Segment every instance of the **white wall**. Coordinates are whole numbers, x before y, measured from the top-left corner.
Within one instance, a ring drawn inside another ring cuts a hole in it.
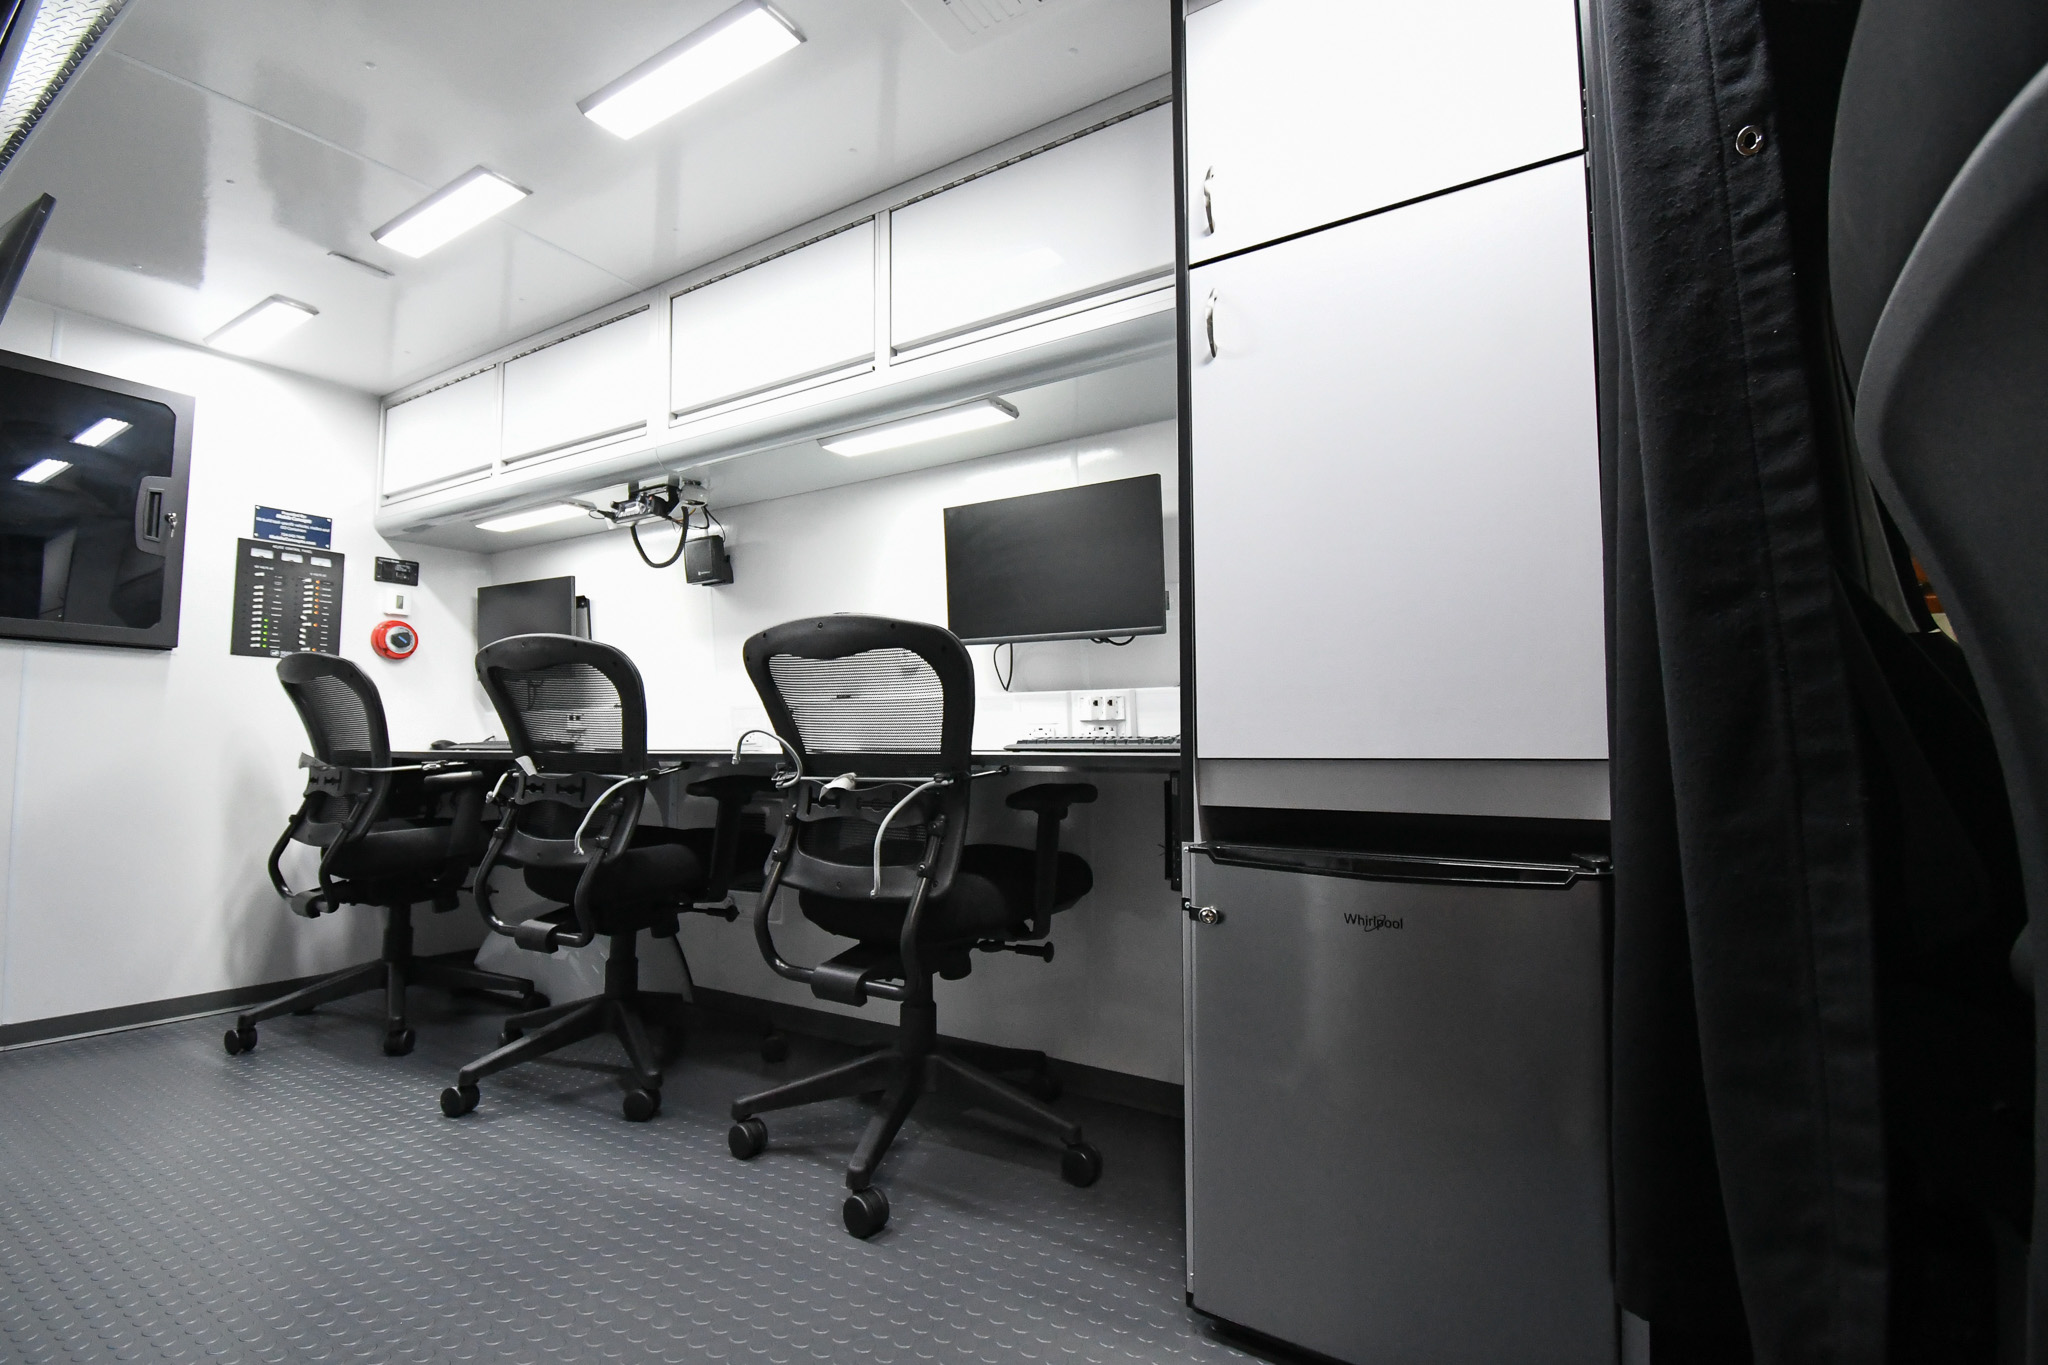
[[[0,327],[0,347],[188,394],[196,400],[179,647],[167,652],[62,644],[0,643],[0,1024],[13,1023],[195,994],[331,970],[377,954],[377,911],[351,909],[312,923],[292,917],[271,890],[262,864],[303,788],[295,762],[307,740],[268,660],[228,654],[235,539],[250,535],[256,504],[333,516],[336,548],[347,556],[342,653],[364,666],[382,690],[395,746],[422,746],[434,737],[483,733],[489,722],[472,671],[471,596],[486,572],[481,556],[387,543],[372,531],[378,405],[374,398],[18,299]],[[420,652],[402,664],[375,658],[367,642],[377,603],[371,563],[377,554],[421,560]],[[478,941],[473,915],[421,916],[424,952]]]
[[[493,583],[573,573],[593,605],[594,634],[631,655],[648,683],[651,743],[658,748],[718,748],[767,719],[740,662],[742,643],[759,629],[800,616],[850,611],[945,622],[944,507],[1150,473],[1162,474],[1167,547],[1176,545],[1177,451],[1174,424],[1157,424],[718,512],[728,530],[736,583],[716,588],[689,586],[679,566],[658,572],[641,564],[622,532],[491,556]],[[1095,778],[1103,800],[1078,809],[1066,828],[1066,845],[1091,861],[1097,889],[1055,923],[1056,960],[1050,964],[1009,954],[977,955],[971,979],[939,985],[943,1032],[1043,1050],[1065,1059],[1178,1083],[1181,1073],[1180,903],[1161,875],[1162,806],[1160,777]],[[977,647],[979,747],[997,747],[1041,723],[1065,725],[1064,688],[1140,688],[1149,732],[1177,731],[1178,611],[1163,636],[1141,637],[1123,649],[1072,641],[1018,646],[1014,697],[1000,692],[989,665],[990,647]],[[700,985],[826,1009],[807,989],[773,976],[759,958],[746,924],[688,915],[683,938]],[[1011,777],[977,793],[974,838],[1030,845],[1028,819],[1002,807],[1001,794],[1031,779]],[[791,908],[777,934],[786,956],[808,963],[831,955],[846,944],[816,931]],[[669,969],[658,950],[643,953],[650,987]],[[659,557],[669,540],[658,531],[647,538]],[[876,1004],[866,1013],[891,1019],[894,1007]],[[1171,550],[1166,571],[1179,605]]]

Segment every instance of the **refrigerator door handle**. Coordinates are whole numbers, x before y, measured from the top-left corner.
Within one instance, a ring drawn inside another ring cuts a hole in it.
[[[1522,861],[1237,844],[1211,842],[1203,850],[1215,864],[1377,881],[1565,889],[1582,879],[1611,876],[1611,865],[1603,855],[1573,855],[1568,862]]]

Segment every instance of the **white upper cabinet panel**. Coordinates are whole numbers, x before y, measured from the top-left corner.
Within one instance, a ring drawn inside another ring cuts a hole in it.
[[[388,497],[488,471],[498,454],[498,369],[494,367],[388,409],[385,415],[385,437],[381,492]]]
[[[513,462],[643,428],[653,404],[652,395],[658,368],[652,354],[651,310],[642,310],[513,359],[504,365],[502,458]]]
[[[871,219],[830,237],[674,297],[671,304],[672,340],[670,411],[678,416],[719,404],[872,368],[875,357],[874,225]]]
[[[1150,277],[1166,277],[1174,260],[1171,110],[1160,107],[894,211],[891,226],[891,344],[899,353]]]
[[[1598,759],[1606,757],[1602,549],[1587,217],[1582,164],[1574,158],[1198,268],[1191,275],[1194,586],[1199,754],[1205,758]]]
[[[1405,0],[1219,0],[1187,18],[1187,139],[1191,259],[1199,262],[1583,148],[1576,14],[1573,0],[1466,0],[1462,4]]]

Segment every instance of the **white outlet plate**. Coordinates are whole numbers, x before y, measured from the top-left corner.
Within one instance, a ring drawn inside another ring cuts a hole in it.
[[[383,615],[402,617],[410,614],[416,589],[405,586],[384,587],[380,595],[380,606]]]
[[[1091,729],[1107,729],[1124,730],[1135,717],[1134,697],[1128,690],[1112,691],[1077,691],[1070,694],[1071,719],[1077,733],[1085,733]]]

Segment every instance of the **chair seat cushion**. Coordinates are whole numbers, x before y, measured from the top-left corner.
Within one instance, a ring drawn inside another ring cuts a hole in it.
[[[680,830],[644,825],[637,829],[630,848],[599,873],[591,901],[601,924],[623,923],[628,919],[645,922],[647,911],[670,909],[703,887],[709,851],[709,831]],[[525,883],[536,895],[563,905],[572,903],[581,873],[580,867],[552,868],[532,867],[524,870]]]
[[[963,848],[960,866],[946,896],[926,906],[921,922],[919,942],[958,944],[985,938],[1017,938],[1026,932],[1033,907],[1035,855],[1032,850],[1005,845],[977,844]],[[835,898],[804,891],[799,902],[806,917],[829,933],[877,944],[893,944],[899,939],[907,902]],[[1058,856],[1053,911],[1067,909],[1092,889],[1092,870],[1081,857],[1062,851]]]
[[[440,874],[451,854],[451,827],[447,825],[413,825],[395,821],[380,823],[357,841],[339,851],[329,869],[332,877],[356,880],[389,880],[408,877],[431,879]]]

